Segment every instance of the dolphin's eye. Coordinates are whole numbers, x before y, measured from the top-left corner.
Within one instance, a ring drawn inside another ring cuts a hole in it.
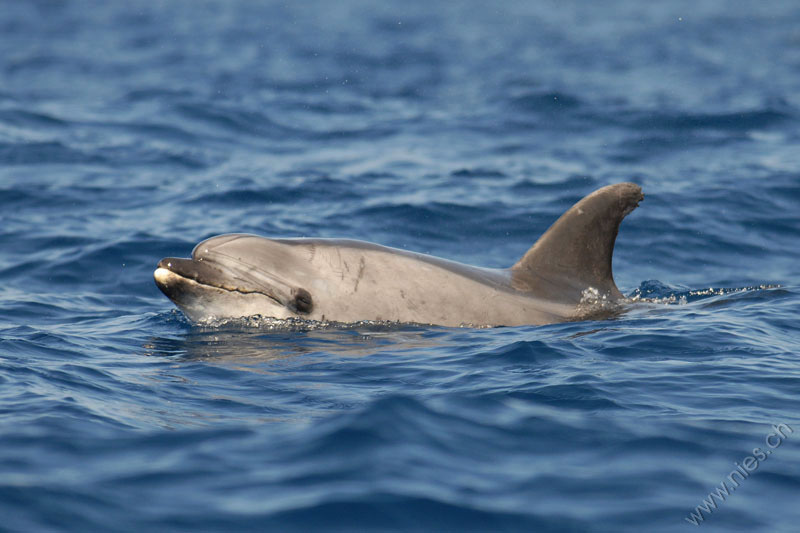
[[[313,302],[311,294],[307,290],[300,288],[295,290],[294,305],[295,310],[299,313],[307,314],[311,312],[313,308]]]

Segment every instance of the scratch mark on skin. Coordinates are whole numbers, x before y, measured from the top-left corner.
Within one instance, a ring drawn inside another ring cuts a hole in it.
[[[345,278],[344,273],[344,269],[342,268],[343,262],[340,250],[334,249],[335,255],[331,254],[326,254],[324,258],[330,268],[332,272],[339,275],[342,282]]]
[[[363,257],[364,256],[362,256],[359,261],[359,268],[354,287],[354,293],[357,292],[359,283],[363,276],[365,268],[365,261]]]
[[[344,270],[342,267],[343,263],[343,259],[342,259],[340,250],[337,247],[336,251],[338,262],[338,271],[340,275],[340,279],[343,281],[345,276],[344,275]]]

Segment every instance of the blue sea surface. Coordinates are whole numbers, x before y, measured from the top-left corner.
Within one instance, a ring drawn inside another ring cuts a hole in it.
[[[787,2],[446,2],[50,1],[4,2],[0,11],[0,530],[17,532],[156,531],[746,531],[797,532],[800,518],[800,3]],[[509,267],[572,204],[599,187],[622,180],[640,183],[647,197],[621,225],[614,258],[616,284],[636,302],[616,319],[493,329],[449,328],[409,324],[274,328],[242,321],[215,327],[193,326],[156,288],[151,275],[162,256],[187,256],[198,241],[225,232],[360,239],[485,267]]]

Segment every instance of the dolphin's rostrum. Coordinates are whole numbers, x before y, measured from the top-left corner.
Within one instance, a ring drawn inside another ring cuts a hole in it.
[[[639,185],[622,182],[596,190],[564,213],[516,264],[508,269],[486,269],[360,241],[319,239],[272,239],[246,234],[230,234],[207,239],[196,246],[190,259],[167,258],[160,261],[154,275],[157,286],[193,321],[257,315],[282,319],[294,317],[320,321],[353,322],[368,320],[445,325],[504,326],[545,324],[584,318],[588,310],[582,303],[588,292],[610,303],[623,298],[614,281],[611,267],[614,244],[621,221],[644,198]]]

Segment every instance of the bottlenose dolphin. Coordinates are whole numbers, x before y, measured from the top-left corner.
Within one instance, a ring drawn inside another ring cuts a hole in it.
[[[617,302],[623,298],[612,276],[612,253],[620,222],[644,198],[640,187],[630,182],[607,186],[588,195],[563,214],[516,264],[508,269],[480,268],[430,256],[354,240],[309,239],[270,239],[245,233],[216,236],[197,244],[190,259],[163,258],[154,273],[156,285],[193,321],[258,315],[280,319],[297,318],[319,321],[354,322],[367,320],[446,325],[496,326],[537,325],[585,318],[592,308],[583,305],[589,296],[591,301]]]

